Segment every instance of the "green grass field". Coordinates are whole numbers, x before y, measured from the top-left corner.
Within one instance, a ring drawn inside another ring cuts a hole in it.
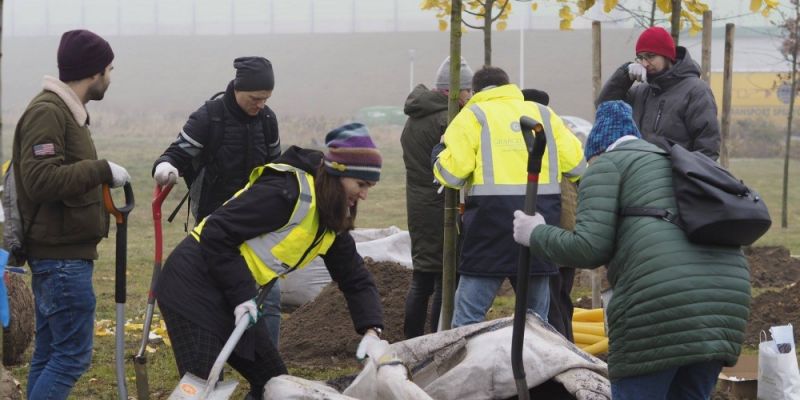
[[[142,322],[153,262],[153,224],[150,206],[154,184],[150,176],[152,162],[174,138],[183,123],[183,117],[166,117],[155,115],[134,115],[120,116],[100,114],[92,116],[92,129],[99,156],[125,166],[131,174],[137,204],[128,221],[127,301],[126,317],[134,322]],[[401,127],[388,127],[370,130],[385,158],[381,181],[369,194],[368,200],[360,205],[358,227],[385,227],[394,225],[405,229],[405,181],[399,141]],[[756,188],[767,201],[775,222],[770,232],[759,241],[757,245],[784,245],[795,254],[800,253],[800,214],[796,205],[800,203],[800,190],[790,190],[790,196],[789,229],[780,229],[780,211],[782,159],[735,159],[732,163],[732,171],[752,187]],[[78,382],[72,394],[73,399],[116,399],[113,336],[95,337],[95,352],[91,369]],[[112,224],[109,238],[101,243],[94,279],[97,301],[97,320],[114,320],[114,274],[115,228]],[[151,398],[160,399],[166,398],[179,379],[170,349],[161,343],[155,353],[148,354]],[[281,135],[284,145],[312,146],[321,142],[328,130],[337,126],[339,120],[316,120],[312,122],[296,121],[282,122]],[[165,255],[184,237],[183,223],[186,219],[185,207],[173,224],[164,223]],[[126,336],[126,371],[130,396],[135,395],[134,373],[131,358],[137,349],[142,334],[134,332]],[[317,378],[328,378],[354,373],[350,370],[290,370],[293,374]],[[170,195],[163,208],[165,220],[187,189],[181,182]],[[514,307],[505,299],[500,299],[492,315],[501,316],[510,314]],[[800,160],[792,160],[790,188],[800,183]],[[12,374],[25,386],[28,365],[12,368]],[[7,125],[3,138],[4,154],[10,154],[11,130]],[[122,203],[121,196],[117,196],[117,202]]]

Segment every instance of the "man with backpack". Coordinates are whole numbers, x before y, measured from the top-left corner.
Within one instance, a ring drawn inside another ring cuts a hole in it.
[[[233,65],[236,70],[235,78],[228,84],[222,96],[208,101],[191,114],[177,138],[154,163],[152,172],[157,185],[175,184],[178,176],[183,176],[189,188],[189,206],[198,223],[221,205],[246,184],[251,170],[256,167],[273,161],[280,155],[281,149],[276,115],[266,104],[274,88],[274,76],[271,62],[262,57],[241,57],[234,60]],[[280,289],[276,284],[264,305],[271,338],[277,347],[280,321]]]
[[[109,86],[114,54],[108,42],[99,36],[87,30],[72,30],[62,35],[57,54],[59,78],[44,76],[43,90],[32,100],[19,120],[14,135],[12,163],[24,249],[32,274],[32,286],[35,298],[36,338],[28,376],[27,399],[66,399],[80,376],[87,371],[91,363],[94,331],[94,317],[96,302],[92,282],[94,260],[98,258],[97,245],[108,234],[109,216],[104,208],[101,185],[122,186],[131,179],[125,168],[106,160],[99,160],[89,128],[89,116],[85,106],[90,100],[101,101]]]

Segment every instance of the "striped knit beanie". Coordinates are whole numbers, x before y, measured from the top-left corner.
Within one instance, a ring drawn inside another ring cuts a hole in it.
[[[325,142],[328,149],[324,156],[324,161],[327,171],[332,175],[362,179],[375,182],[379,181],[382,163],[382,157],[369,135],[366,126],[360,123],[351,123],[332,130],[326,135]]]
[[[637,128],[632,117],[632,110],[630,105],[623,101],[619,100],[602,102],[596,112],[595,122],[591,130],[584,147],[585,159],[587,161],[593,157],[606,151],[607,148],[623,136],[630,135],[641,138],[641,134]]]

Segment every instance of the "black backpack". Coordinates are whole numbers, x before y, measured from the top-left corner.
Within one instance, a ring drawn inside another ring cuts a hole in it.
[[[641,207],[628,207],[619,211],[621,216],[649,216],[661,218],[682,227],[691,243],[730,246],[741,246],[750,245],[767,232],[772,223],[766,204],[760,196],[715,161],[698,151],[690,151],[676,144],[669,149],[672,166],[673,186],[677,207],[677,215],[668,209]]]
[[[209,116],[210,128],[210,138],[205,147],[212,151],[203,151],[192,163],[192,168],[184,173],[183,178],[189,190],[173,211],[168,218],[168,222],[172,222],[186,200],[189,199],[187,221],[184,225],[184,230],[188,232],[188,213],[192,214],[196,219],[204,194],[211,189],[207,184],[204,190],[204,185],[209,183],[213,184],[219,178],[218,173],[213,167],[216,160],[217,152],[220,148],[225,131],[225,113],[223,99],[224,91],[220,91],[209,98],[205,103]],[[267,136],[272,131],[267,120],[262,118],[262,132],[265,136],[265,144],[269,144],[271,139]]]

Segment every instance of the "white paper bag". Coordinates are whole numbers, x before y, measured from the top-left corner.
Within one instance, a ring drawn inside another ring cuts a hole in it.
[[[793,337],[791,333],[791,324],[787,327],[792,338],[790,351],[785,353],[778,352],[778,343],[774,340],[766,341],[766,334],[762,331],[761,341],[759,345],[759,358],[757,399],[762,400],[800,400],[800,374]],[[780,330],[785,332],[786,326]],[[770,329],[774,334],[777,330]]]

